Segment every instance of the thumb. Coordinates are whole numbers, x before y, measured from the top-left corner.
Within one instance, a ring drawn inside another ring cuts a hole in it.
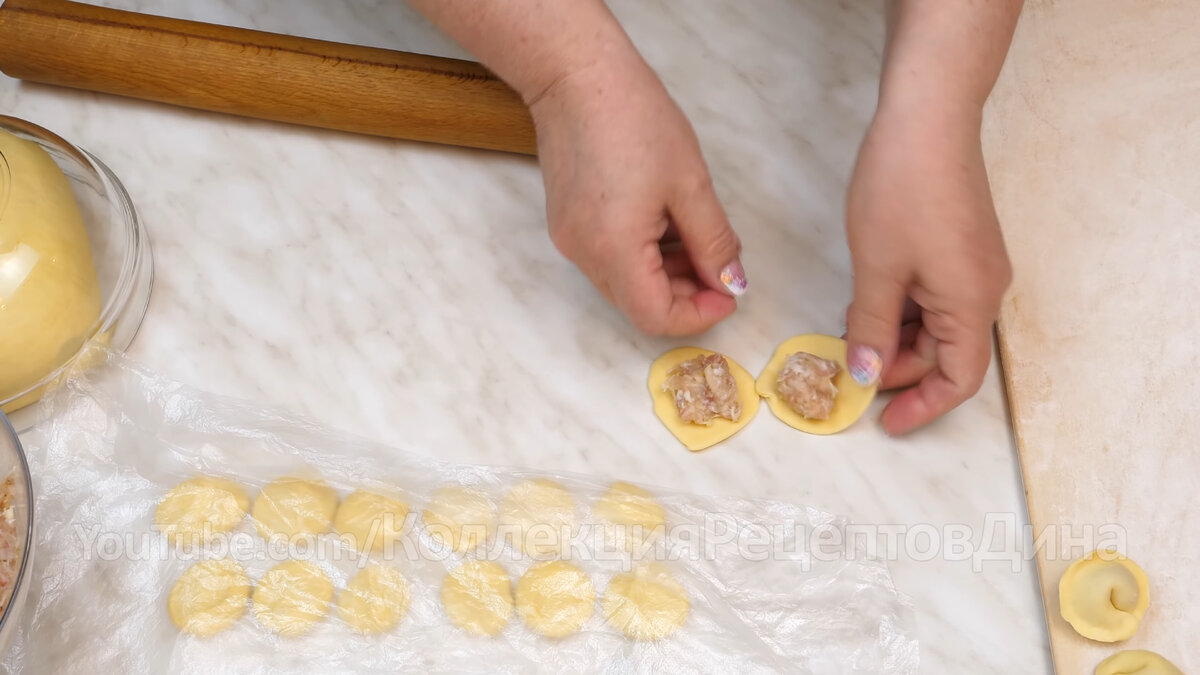
[[[711,179],[706,175],[695,189],[681,190],[669,206],[672,217],[682,243],[699,278],[711,288],[719,290],[735,297],[743,296],[747,287],[746,275],[739,258],[741,247],[740,241],[732,228],[712,186]]]
[[[847,314],[847,364],[850,375],[860,386],[872,386],[879,382],[886,365],[891,364],[896,354],[907,292],[905,287],[883,271],[877,270],[856,270],[853,299]]]

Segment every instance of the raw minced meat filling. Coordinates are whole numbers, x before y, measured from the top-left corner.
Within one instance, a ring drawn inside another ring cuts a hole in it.
[[[830,417],[838,391],[832,380],[841,369],[836,362],[824,359],[806,352],[797,352],[788,356],[777,378],[776,389],[781,399],[793,410],[804,418],[816,420],[826,420]]]
[[[0,613],[4,610],[11,596],[22,552],[14,515],[14,476],[11,472],[0,485]]]
[[[727,360],[721,354],[707,354],[685,361],[669,371],[663,389],[673,394],[675,404],[683,421],[694,424],[709,425],[715,418],[720,417],[736,422],[740,418],[742,410],[736,383]]]

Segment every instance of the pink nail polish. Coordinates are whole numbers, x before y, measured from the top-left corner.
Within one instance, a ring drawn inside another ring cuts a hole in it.
[[[720,281],[729,291],[734,297],[739,297],[745,294],[748,285],[743,267],[740,261],[736,260],[728,265],[720,272]]]
[[[849,372],[853,380],[862,387],[872,386],[877,383],[882,371],[882,359],[877,351],[867,346],[859,345],[852,348],[847,359]]]

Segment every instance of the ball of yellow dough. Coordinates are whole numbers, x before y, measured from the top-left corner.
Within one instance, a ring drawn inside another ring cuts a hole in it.
[[[504,536],[510,539],[514,548],[520,552],[537,556],[560,554],[569,544],[576,522],[576,503],[566,488],[551,479],[539,478],[518,483],[503,499],[500,506],[499,522]]]
[[[530,567],[518,582],[515,595],[517,612],[526,625],[535,632],[546,637],[560,638],[578,631],[593,614],[595,599],[594,587],[588,576],[576,566],[560,560],[539,563]]]
[[[441,599],[448,617],[452,623],[469,634],[484,636],[493,636],[499,633],[509,622],[513,609],[513,596],[510,578],[504,568],[495,562],[474,560],[466,562],[453,570],[446,576],[441,589]]]
[[[395,542],[400,539],[410,507],[405,503],[380,494],[359,490],[349,495],[338,507],[334,522],[334,529],[358,550],[380,553],[386,550],[390,550]]]
[[[299,535],[315,535],[329,531],[338,505],[338,494],[321,480],[305,480],[297,478],[281,478],[265,486],[255,500],[252,513],[259,533],[264,539],[276,535],[288,537]]]
[[[431,537],[447,544],[456,551],[462,552],[473,550],[486,543],[496,528],[496,507],[486,494],[472,488],[460,486],[443,486],[436,489],[422,514],[422,519]]]
[[[209,637],[227,629],[245,613],[251,589],[250,580],[244,568],[233,560],[221,559],[200,562],[188,568],[172,588],[167,598],[168,613],[172,621],[181,631],[200,637]]]
[[[201,476],[184,481],[168,492],[155,510],[155,524],[172,542],[199,545],[205,543],[212,535],[230,532],[244,518],[249,508],[250,502],[244,490],[233,482],[215,477]]]
[[[684,624],[689,614],[690,605],[685,589],[663,564],[651,563],[637,568],[630,572],[617,575],[609,583],[602,601],[602,610],[606,621],[632,639],[642,641],[660,640],[670,635]]]
[[[1125,650],[1111,656],[1100,663],[1095,670],[1095,675],[1184,675],[1181,671],[1172,663],[1157,653],[1145,650]]]
[[[35,144],[0,129],[0,269],[0,401],[24,392],[67,363],[91,336],[101,312],[102,299],[87,232],[68,179],[47,152]],[[5,406],[8,413],[34,401],[41,393],[36,391]]]
[[[338,616],[352,628],[363,634],[377,634],[385,632],[397,625],[408,608],[409,596],[407,584],[398,570],[390,567],[375,565],[358,572],[349,582],[338,598]]]
[[[259,581],[253,593],[253,605],[255,617],[264,628],[285,637],[294,637],[304,634],[326,614],[334,592],[333,583],[325,572],[309,561],[289,560],[273,567]]]
[[[1148,581],[1144,571],[1134,562],[1112,551],[1095,551],[1073,562],[1064,573],[1059,582],[1060,614],[1083,637],[1102,642],[1116,642],[1130,638],[1135,634],[1149,604]]]
[[[605,525],[606,536],[616,542],[618,546],[628,549],[633,549],[660,536],[665,529],[666,523],[665,511],[649,492],[637,486],[624,482],[614,482],[597,501],[594,507],[594,513]]]

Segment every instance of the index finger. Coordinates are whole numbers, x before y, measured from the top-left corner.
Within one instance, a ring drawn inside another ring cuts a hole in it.
[[[664,265],[662,254],[657,242],[648,242],[632,255],[617,257],[609,284],[615,303],[630,319],[639,330],[651,335],[674,336],[693,335],[704,332],[736,310],[736,299],[684,277],[671,277]]]

